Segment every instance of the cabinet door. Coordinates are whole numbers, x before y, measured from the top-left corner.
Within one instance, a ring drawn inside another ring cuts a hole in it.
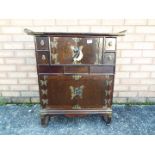
[[[102,52],[103,42],[103,38],[82,38],[64,37],[50,37],[51,58],[51,64],[101,64],[102,62]]]
[[[40,76],[39,78],[40,92],[41,103],[43,107],[56,109],[91,109],[98,108],[111,107],[112,98],[113,90],[113,75],[97,75],[99,76],[93,75],[92,76],[86,75],[64,75],[56,76],[52,75],[54,76]]]

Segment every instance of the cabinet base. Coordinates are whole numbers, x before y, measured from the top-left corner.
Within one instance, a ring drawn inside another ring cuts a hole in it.
[[[108,113],[110,114],[103,114],[102,117],[106,124],[106,125],[110,125],[110,124],[112,120],[112,113]]]
[[[110,125],[112,118],[112,110],[110,109],[102,111],[104,110],[75,110],[77,111],[71,110],[50,110],[42,109],[41,114],[41,123],[42,127],[47,127],[50,120],[50,116],[51,117],[58,115],[61,115],[59,114],[69,117],[75,117],[84,116],[90,114],[101,114],[101,115],[103,119],[107,125]]]

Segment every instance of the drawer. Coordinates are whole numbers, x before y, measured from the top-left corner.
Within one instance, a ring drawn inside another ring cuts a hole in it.
[[[39,65],[38,68],[38,72],[44,74],[42,73],[51,74],[113,74],[114,72],[115,66],[109,65],[91,65],[87,66],[86,64],[86,66],[78,65],[79,66],[71,65],[70,66],[64,65],[57,65],[59,66],[55,65]]]
[[[82,109],[101,108],[106,106],[110,106],[112,102],[113,86],[113,75],[102,75],[98,76],[94,75],[93,76],[81,75],[73,75],[67,76],[69,75],[54,76],[48,75],[44,76],[39,75],[39,82],[40,92],[41,102],[43,106],[46,106],[46,108],[59,109]]]
[[[105,41],[105,50],[108,51],[115,51],[116,49],[116,38],[106,38]]]
[[[49,64],[49,58],[50,60],[49,52],[47,51],[39,51],[37,52],[36,53],[37,63],[40,64]]]
[[[106,52],[104,54],[103,60],[103,64],[111,65],[115,65],[115,53],[109,52],[110,53]]]
[[[36,37],[36,50],[49,50],[49,38],[47,37]]]

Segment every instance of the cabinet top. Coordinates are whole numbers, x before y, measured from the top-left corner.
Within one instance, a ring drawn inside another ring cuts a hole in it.
[[[125,35],[127,31],[127,30],[122,31],[117,33],[84,33],[70,32],[35,32],[29,29],[25,28],[24,31],[25,33],[29,35],[40,36],[46,36],[50,35],[57,36],[69,36],[67,37],[72,36],[72,37],[76,36],[74,37],[81,36],[125,36]]]

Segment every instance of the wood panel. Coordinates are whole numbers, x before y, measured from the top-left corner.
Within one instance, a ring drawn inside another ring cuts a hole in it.
[[[61,109],[74,109],[78,108],[83,109],[100,108],[111,107],[113,88],[113,76],[111,75],[89,76],[84,75],[78,77],[80,78],[76,79],[75,76],[67,75],[51,76],[47,75],[49,76],[40,76],[39,79],[41,80],[46,79],[47,81],[46,86],[40,83],[41,99],[45,100],[48,99],[48,103],[42,106],[48,108]],[[48,91],[46,95],[42,94],[42,91]],[[109,85],[107,82],[110,81]]]

